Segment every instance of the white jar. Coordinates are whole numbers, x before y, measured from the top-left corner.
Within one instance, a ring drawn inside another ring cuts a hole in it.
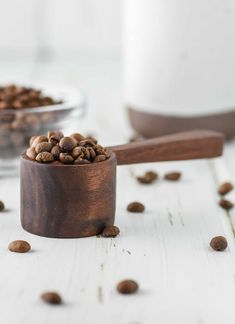
[[[135,0],[125,0],[124,37],[124,79],[125,103],[130,109],[131,122],[135,128],[145,128],[143,122],[148,122],[143,118],[148,114],[150,118],[157,117],[158,121],[152,128],[158,127],[155,135],[199,127],[221,130],[227,129],[227,136],[232,136],[235,131],[235,114],[234,110],[235,104],[235,2],[231,0]],[[137,127],[133,121],[133,112],[144,120],[137,123],[142,125]],[[230,122],[233,117],[233,122],[230,130],[224,123]],[[153,136],[150,134],[143,134],[147,136]]]

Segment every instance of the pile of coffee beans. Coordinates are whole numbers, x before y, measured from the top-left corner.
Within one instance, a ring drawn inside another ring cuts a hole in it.
[[[13,85],[4,86],[0,87],[0,158],[10,158],[20,155],[25,149],[30,137],[34,134],[41,133],[51,128],[50,124],[63,120],[65,113],[63,110],[59,111],[46,111],[46,106],[56,105],[63,102],[54,99],[48,96],[45,96],[40,90],[28,87],[18,86],[13,84]],[[45,111],[39,112],[33,112],[28,108],[35,108],[38,107],[45,107]]]
[[[29,87],[18,86],[13,84],[4,87],[0,87],[0,110],[13,109],[21,109],[39,107],[43,106],[47,106],[56,104],[61,103],[61,101],[57,101],[52,98],[48,96],[44,96],[40,90]]]
[[[58,161],[64,164],[76,164],[78,165],[95,163],[104,161],[109,158],[110,152],[99,144],[95,138],[88,138],[78,133],[75,133],[69,136],[65,136],[61,131],[49,131],[47,136],[42,135],[38,136],[33,136],[30,140],[30,147],[27,149],[26,154],[29,159],[42,163],[48,163]]]

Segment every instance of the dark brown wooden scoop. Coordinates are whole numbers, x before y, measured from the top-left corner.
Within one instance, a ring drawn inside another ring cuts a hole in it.
[[[115,154],[117,158],[117,164],[122,165],[138,163],[184,160],[206,158],[210,158],[222,155],[224,136],[220,133],[214,131],[202,130],[193,131],[169,135],[127,144],[109,147]]]
[[[184,160],[216,157],[222,155],[223,145],[223,135],[212,131],[191,131],[193,132],[182,133],[108,148],[112,151],[110,158],[106,161],[87,165],[65,165],[60,163],[42,164],[30,160],[23,154],[21,158],[21,221],[23,228],[32,233],[43,236],[57,238],[69,238],[90,236],[99,234],[105,226],[113,225],[115,216],[116,192],[116,165],[163,161]]]

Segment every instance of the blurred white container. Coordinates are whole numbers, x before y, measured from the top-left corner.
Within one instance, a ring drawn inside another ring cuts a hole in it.
[[[153,136],[171,132],[201,127],[216,129],[225,132],[228,137],[235,135],[235,2],[231,0],[189,0],[125,0],[124,39],[124,60],[125,102],[129,109],[131,123],[136,130],[146,136]]]

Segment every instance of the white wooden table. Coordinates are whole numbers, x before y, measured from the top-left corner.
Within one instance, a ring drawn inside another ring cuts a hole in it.
[[[0,323],[9,324],[71,324],[75,323],[122,324],[149,324],[153,323],[170,324],[234,324],[235,318],[234,304],[235,298],[235,245],[233,225],[234,211],[228,214],[218,206],[217,188],[219,183],[229,179],[235,179],[235,145],[231,142],[226,148],[224,158],[208,161],[178,162],[118,167],[118,178],[116,224],[120,227],[121,235],[113,239],[99,238],[95,237],[82,239],[51,239],[34,236],[21,229],[19,218],[19,178],[0,178],[0,198],[6,203],[7,211],[0,214]],[[78,60],[59,61],[48,64],[29,62],[18,64],[1,64],[1,82],[8,80],[19,80],[61,82],[86,89],[89,99],[89,108],[88,119],[78,124],[78,130],[95,132],[102,144],[108,145],[124,142],[131,133],[121,103],[121,89],[120,66],[118,62],[83,59]],[[183,180],[174,184],[161,179],[151,186],[138,185],[133,175],[139,174],[148,169],[156,170],[161,176],[167,171],[178,170],[183,172]],[[126,278],[132,278],[138,281],[140,288],[138,295],[124,296],[118,294],[115,289],[117,282]],[[41,293],[50,290],[59,291],[65,302],[64,306],[55,307],[44,304],[39,297]],[[32,246],[32,252],[18,255],[7,250],[8,243],[16,239],[26,239]],[[213,252],[209,247],[210,239],[216,235],[225,235],[230,245],[224,253]],[[126,211],[126,205],[133,200],[142,201],[146,206],[146,212],[142,214],[131,214]],[[235,202],[235,191],[227,196]]]

